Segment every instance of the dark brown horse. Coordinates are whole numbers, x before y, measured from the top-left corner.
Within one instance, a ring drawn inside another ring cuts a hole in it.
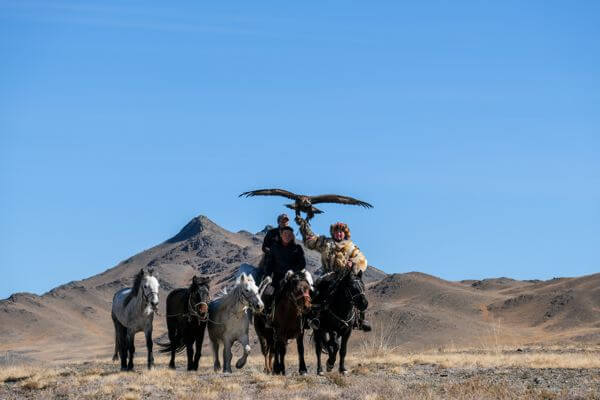
[[[264,372],[285,375],[285,357],[288,339],[296,339],[299,361],[299,371],[300,375],[306,374],[307,370],[304,358],[304,326],[305,316],[311,308],[310,292],[312,279],[306,270],[295,274],[289,270],[281,284],[281,288],[277,294],[274,307],[274,319],[270,328],[266,327],[264,314],[256,314],[254,320],[255,329],[260,342],[262,353],[265,359]],[[273,365],[273,358],[276,359]]]
[[[171,291],[167,298],[167,313],[166,317],[168,330],[169,343],[158,345],[162,347],[161,352],[166,353],[171,352],[169,367],[175,370],[175,357],[176,353],[186,348],[187,352],[187,370],[197,370],[200,360],[204,334],[207,325],[208,315],[208,305],[210,301],[209,290],[209,278],[194,276],[190,288],[181,288]],[[194,355],[194,342],[196,346],[196,351]]]

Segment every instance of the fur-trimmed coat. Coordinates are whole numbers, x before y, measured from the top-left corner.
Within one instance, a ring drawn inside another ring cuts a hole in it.
[[[331,272],[340,271],[348,268],[347,261],[352,261],[352,272],[357,273],[360,271],[365,271],[367,267],[367,260],[358,247],[350,240],[336,241],[329,237],[323,236],[316,236],[312,231],[307,223],[304,221],[300,225],[300,231],[302,235],[305,246],[310,249],[315,250],[321,253],[322,265],[324,272]]]

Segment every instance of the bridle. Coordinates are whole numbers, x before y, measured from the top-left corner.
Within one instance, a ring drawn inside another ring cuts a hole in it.
[[[256,308],[252,305],[251,301],[246,294],[246,290],[242,287],[240,287],[241,295],[242,298],[245,304],[251,308],[254,309]]]
[[[298,314],[302,314],[305,308],[304,305],[299,305],[297,300],[304,299],[306,302],[306,298],[310,304],[312,300],[310,296],[310,291],[306,292],[303,291],[300,295],[294,295],[293,290],[290,290],[289,295],[288,293],[288,298],[291,302],[293,304],[297,307]],[[289,280],[290,281],[285,283],[291,285],[296,281],[300,282],[303,281],[307,283],[310,287],[310,284],[306,278],[297,276]]]
[[[153,311],[157,312],[158,305],[156,306],[152,305],[150,298],[150,296],[155,295],[158,297],[159,293],[158,291],[150,291],[149,296],[147,293],[144,289],[143,287],[142,289],[142,293],[145,303],[150,304],[153,310]]]
[[[188,311],[190,315],[187,320],[191,320],[191,316],[194,316],[194,317],[198,318],[199,322],[206,322],[208,319],[208,312],[206,312],[203,318],[197,310],[198,306],[205,305],[208,311],[208,304],[205,302],[201,301],[194,304],[192,304],[192,294],[191,290],[188,296]]]

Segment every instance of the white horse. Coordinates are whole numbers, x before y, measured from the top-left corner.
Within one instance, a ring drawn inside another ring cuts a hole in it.
[[[209,314],[208,331],[212,346],[215,372],[222,368],[218,357],[219,345],[223,343],[223,372],[231,373],[232,345],[237,340],[243,347],[243,355],[236,363],[236,368],[242,368],[245,364],[250,351],[249,339],[248,334],[250,318],[248,307],[258,311],[262,310],[264,306],[260,296],[259,291],[252,276],[242,273],[231,291],[209,303]]]
[[[133,370],[133,356],[135,351],[134,342],[134,337],[137,332],[144,331],[148,353],[148,369],[152,369],[154,362],[152,351],[153,344],[152,337],[152,328],[153,318],[159,303],[159,283],[152,271],[145,272],[142,268],[135,278],[133,288],[124,288],[114,294],[112,306],[112,317],[115,329],[115,350],[113,362],[121,358],[121,370]]]

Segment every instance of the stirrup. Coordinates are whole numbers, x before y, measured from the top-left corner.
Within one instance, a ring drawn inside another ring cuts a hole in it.
[[[357,329],[361,330],[365,332],[369,332],[372,331],[372,328],[368,321],[359,321],[359,323]]]

